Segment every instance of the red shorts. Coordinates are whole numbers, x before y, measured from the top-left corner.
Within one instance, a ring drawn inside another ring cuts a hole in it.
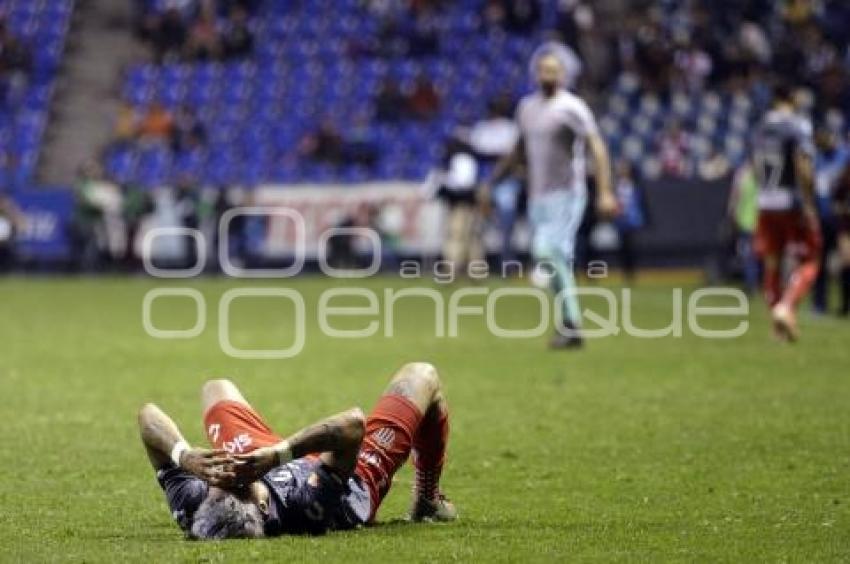
[[[369,520],[373,519],[383,499],[389,490],[395,473],[406,462],[412,447],[413,437],[423,416],[417,406],[402,396],[387,395],[381,397],[366,422],[366,435],[361,447],[355,472],[369,492],[371,500],[371,514]],[[237,401],[225,400],[214,404],[204,415],[205,430],[210,444],[215,448],[221,448],[232,454],[248,453],[257,448],[278,444],[283,438],[274,432],[258,413],[248,405]]]
[[[284,439],[275,433],[254,409],[240,401],[224,400],[213,405],[204,415],[204,425],[208,440],[213,448],[222,449],[232,454],[238,454],[250,452],[258,448],[275,445]]]
[[[811,260],[819,256],[821,245],[821,235],[819,230],[808,225],[802,213],[795,210],[789,211],[760,211],[755,236],[755,250],[761,257],[781,255],[786,249],[790,249],[796,257],[802,260]]]

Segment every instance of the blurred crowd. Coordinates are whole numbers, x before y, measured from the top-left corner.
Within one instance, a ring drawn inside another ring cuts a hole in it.
[[[248,58],[254,51],[254,35],[249,18],[260,2],[249,0],[177,0],[165,2],[154,0],[136,0],[136,34],[151,46],[153,57],[157,62],[180,61],[232,60]]]
[[[30,51],[9,27],[0,13],[0,105],[4,108],[14,105],[23,84],[26,80],[32,64],[32,56]]]
[[[25,43],[10,28],[4,16],[0,12],[0,118],[5,122],[4,126],[11,121],[15,111],[22,103],[32,65],[32,53]],[[1,184],[5,179],[5,171],[15,168],[18,155],[10,148],[6,138],[7,131],[0,131],[0,168]]]
[[[611,250],[628,276],[636,269],[635,242],[650,220],[644,185],[659,178],[712,181],[733,188],[722,244],[727,245],[728,268],[754,288],[758,270],[749,239],[754,225],[750,173],[746,165],[746,136],[768,103],[776,77],[793,77],[798,87],[798,107],[815,122],[818,140],[819,192],[827,230],[839,173],[848,154],[846,116],[850,114],[850,3],[838,0],[552,0],[480,0],[469,18],[450,0],[360,0],[356,18],[366,14],[374,33],[353,34],[337,56],[352,61],[414,62],[414,74],[380,73],[375,90],[364,89],[370,103],[346,115],[327,107],[295,137],[285,158],[335,171],[356,164],[359,181],[389,177],[396,169],[379,167],[389,153],[412,151],[388,144],[385,131],[417,130],[437,137],[437,151],[412,149],[426,169],[434,168],[427,184],[448,209],[443,256],[460,266],[484,255],[485,222],[475,211],[475,190],[487,171],[515,142],[514,108],[518,95],[528,87],[522,72],[519,86],[505,83],[474,93],[473,104],[458,111],[441,75],[423,69],[442,69],[446,43],[462,41],[453,30],[461,28],[495,49],[515,49],[554,37],[574,49],[581,69],[573,88],[590,101],[615,157],[615,184],[623,214],[611,224],[600,226],[588,216],[579,255],[592,257],[594,246]],[[113,176],[104,161],[82,165],[77,184],[78,208],[74,240],[83,270],[134,261],[133,236],[140,224],[168,209],[184,225],[211,225],[225,209],[243,200],[239,188],[202,178],[189,167],[169,180],[170,188],[155,191],[134,179]],[[261,20],[268,5],[261,0],[136,0],[135,33],[149,46],[151,60],[159,66],[247,60],[257,62],[271,24]],[[215,117],[203,104],[165,103],[157,97],[124,103],[115,118],[114,135],[103,157],[137,149],[165,151],[175,163],[204,153],[216,142]],[[510,179],[495,188],[491,232],[498,233],[500,260],[509,262],[517,255],[517,228],[526,212],[522,179]],[[0,21],[0,86],[5,94],[28,70],[27,50]],[[359,210],[349,221],[370,222],[380,210]],[[310,4],[305,0],[291,0],[293,14]],[[263,179],[246,178],[235,184],[251,185]],[[235,92],[235,104],[251,104]],[[286,107],[284,117],[300,108]]]
[[[745,156],[746,132],[758,111],[767,106],[775,76],[793,76],[800,86],[805,108],[819,125],[844,133],[850,108],[849,50],[850,5],[840,0],[635,0],[552,0],[481,0],[471,26],[484,37],[500,34],[537,41],[555,37],[570,46],[579,56],[581,71],[574,88],[593,103],[615,155],[625,157],[647,177],[666,176],[714,180],[731,174]],[[252,57],[263,4],[260,0],[137,0],[137,33],[150,44],[155,62],[222,61]],[[441,115],[446,103],[445,86],[423,72],[410,82],[384,77],[367,110],[357,111],[354,125],[325,108],[310,131],[300,133],[294,151],[276,158],[334,165],[353,163],[372,175],[387,149],[375,137],[376,124],[403,124],[411,120],[427,124]],[[351,37],[341,55],[349,59],[426,60],[437,57],[443,43],[451,39],[457,16],[454,4],[443,0],[361,0],[361,10],[375,22],[371,32]],[[128,105],[116,119],[117,139],[163,137],[169,123],[202,121],[187,104],[173,117],[153,100],[143,107]],[[516,100],[514,85],[504,84],[504,92],[484,91],[476,104],[481,108],[493,97],[502,93]],[[478,109],[457,117],[451,126],[470,126],[481,114]],[[192,133],[189,147],[202,144],[201,137]]]

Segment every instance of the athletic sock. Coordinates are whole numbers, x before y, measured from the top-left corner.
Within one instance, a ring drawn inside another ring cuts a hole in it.
[[[791,308],[795,308],[810,289],[818,274],[819,266],[816,260],[812,260],[801,263],[792,274],[787,287],[781,300]]]
[[[444,464],[449,427],[448,414],[440,405],[434,405],[422,420],[413,440],[413,459],[415,474],[414,494],[416,499],[434,500],[437,496],[442,469]]]
[[[771,267],[765,266],[764,273],[763,290],[766,302],[771,308],[779,302],[781,295],[781,279],[779,267]]]

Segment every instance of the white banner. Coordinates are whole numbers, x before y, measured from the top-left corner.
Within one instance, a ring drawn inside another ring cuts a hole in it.
[[[254,193],[251,205],[263,208],[290,208],[302,216],[305,230],[306,256],[314,259],[317,253],[317,245],[322,234],[352,218],[366,214],[368,209],[374,209],[373,225],[385,238],[385,242],[400,253],[434,255],[440,252],[443,212],[439,203],[429,198],[418,183],[402,182],[374,182],[351,185],[304,184],[294,185],[268,185],[259,187]],[[279,256],[291,254],[296,240],[296,224],[285,217],[269,215],[264,252],[268,256]]]

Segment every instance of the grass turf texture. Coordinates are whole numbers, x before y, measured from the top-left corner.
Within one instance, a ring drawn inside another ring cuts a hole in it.
[[[190,283],[206,296],[207,328],[198,338],[181,341],[154,340],[141,329],[143,294],[158,283],[139,279],[26,280],[0,279],[0,391],[3,397],[0,484],[0,556],[4,561],[267,561],[405,562],[455,560],[500,561],[586,559],[616,560],[835,561],[850,558],[850,430],[848,377],[850,325],[831,319],[803,319],[804,339],[797,347],[782,346],[769,340],[765,310],[754,302],[749,333],[731,341],[702,340],[686,329],[683,337],[648,340],[622,336],[591,342],[583,353],[548,352],[543,338],[505,341],[487,333],[480,317],[461,320],[459,339],[434,338],[432,307],[423,300],[398,302],[394,339],[343,340],[321,337],[314,317],[318,294],[335,283],[314,278],[286,282],[306,296],[308,325],[304,352],[291,360],[251,361],[228,358],[217,345],[217,307],[220,296],[236,282],[217,278]],[[452,433],[444,486],[461,511],[461,521],[447,525],[410,525],[400,522],[408,506],[412,476],[408,467],[399,474],[374,528],[322,537],[212,543],[187,543],[171,520],[137,437],[135,412],[144,401],[154,400],[174,416],[190,440],[201,442],[198,390],[205,378],[231,376],[274,427],[285,433],[328,413],[356,404],[369,410],[394,368],[411,359],[428,359],[440,368],[452,409]],[[233,303],[232,337],[236,346],[262,348],[286,343],[285,305],[267,299]],[[645,283],[635,290],[634,317],[641,326],[656,327],[669,323],[671,286]],[[154,303],[153,320],[161,328],[189,327],[195,319],[191,302],[177,299]],[[534,326],[536,310],[527,299],[502,299],[498,321],[511,328]],[[365,285],[378,291],[403,282],[377,278]]]

